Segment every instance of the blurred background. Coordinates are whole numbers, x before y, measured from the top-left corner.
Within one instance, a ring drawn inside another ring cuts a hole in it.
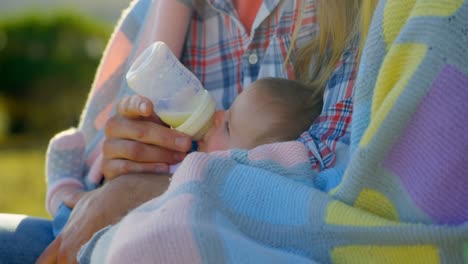
[[[44,202],[45,196],[45,175],[44,158],[48,141],[54,134],[77,124],[101,56],[110,35],[123,9],[127,7],[131,0],[0,0],[0,213],[15,213],[45,217],[49,217],[45,210]]]

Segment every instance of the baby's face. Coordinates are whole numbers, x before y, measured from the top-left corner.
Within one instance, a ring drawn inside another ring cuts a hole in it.
[[[198,150],[204,152],[209,152],[229,149],[233,148],[250,149],[260,145],[262,135],[266,134],[271,126],[272,118],[273,113],[266,111],[262,107],[265,97],[253,87],[249,87],[236,98],[229,110],[216,112],[214,124],[205,135],[203,139],[198,142]]]

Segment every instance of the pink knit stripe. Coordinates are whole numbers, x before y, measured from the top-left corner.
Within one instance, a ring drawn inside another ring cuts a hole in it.
[[[190,194],[182,194],[166,202],[162,207],[155,211],[150,210],[152,203],[156,203],[157,199],[153,199],[123,219],[110,247],[108,257],[105,263],[152,263],[156,260],[160,263],[201,263],[201,258],[198,252],[198,248],[192,232],[190,220],[190,210],[194,205],[194,197]]]
[[[68,178],[61,180],[47,190],[46,199],[46,207],[49,213],[54,217],[59,206],[62,202],[65,197],[76,192],[85,190],[82,183],[75,179]]]
[[[203,153],[199,152],[193,152],[186,157],[180,165],[173,176],[170,184],[169,189],[173,189],[187,182],[202,181],[203,179],[204,171],[206,167],[209,160],[213,158],[210,154]]]
[[[64,150],[83,149],[84,151],[85,145],[85,141],[84,136],[82,132],[75,129],[68,129],[70,130],[63,131],[54,136],[55,137],[51,139],[51,144],[50,148],[56,150]]]
[[[248,158],[252,161],[270,160],[274,161],[287,168],[292,167],[305,162],[309,162],[308,155],[308,151],[305,146],[301,143],[296,141],[292,141],[288,142],[285,142],[269,144],[260,146],[248,152]]]
[[[214,155],[221,158],[226,158],[226,159],[230,157],[230,151],[222,150],[224,151],[218,151],[210,152],[210,154]]]

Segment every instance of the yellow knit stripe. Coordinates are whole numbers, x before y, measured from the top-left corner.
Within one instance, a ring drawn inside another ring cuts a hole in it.
[[[371,189],[365,188],[360,193],[354,204],[356,208],[360,208],[367,211],[375,214],[384,218],[394,221],[399,221],[399,216],[397,210],[390,200],[386,196],[375,190]]]
[[[336,201],[331,201],[328,206],[326,213],[325,220],[327,224],[347,226],[370,226],[368,227],[377,226],[394,226],[400,223],[392,221],[378,216],[357,208],[352,207],[340,202]]]
[[[411,17],[424,16],[449,16],[454,14],[463,4],[464,0],[436,0],[438,1],[430,0],[419,0],[413,9],[411,13]]]
[[[397,37],[408,18],[412,9],[415,4],[416,0],[392,0],[387,2],[384,9],[383,20],[383,26],[384,40],[386,44],[386,49],[388,50]]]
[[[331,254],[333,264],[334,263],[359,264],[375,263],[388,264],[436,264],[440,263],[439,252],[438,248],[433,245],[420,245],[418,246],[350,246],[338,247],[333,250]]]
[[[416,0],[392,0],[387,2],[384,10],[383,21],[383,26],[384,40],[386,44],[386,49],[388,50],[396,39],[402,28],[409,19],[422,16],[449,16],[454,14],[463,4],[464,0],[440,0],[436,1],[430,0],[420,0],[416,2]]]
[[[420,44],[397,44],[392,46],[386,57],[380,70],[375,89],[372,106],[371,115],[371,121],[361,140],[359,146],[363,147],[367,145],[373,137],[392,108],[402,92],[405,88],[409,89],[412,87],[406,87],[409,81],[425,56],[427,49],[426,45]]]

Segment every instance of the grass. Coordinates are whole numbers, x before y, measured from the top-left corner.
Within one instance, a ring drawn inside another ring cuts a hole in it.
[[[45,164],[44,160],[45,154],[45,149],[35,149],[31,150],[0,150],[0,213],[11,213],[50,218],[45,209],[45,194],[46,190],[45,175]]]

